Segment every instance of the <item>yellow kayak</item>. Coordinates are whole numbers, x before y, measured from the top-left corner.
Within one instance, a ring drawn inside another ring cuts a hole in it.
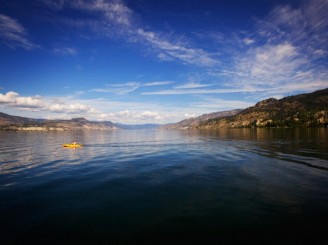
[[[63,144],[63,147],[69,148],[73,148],[82,147],[85,145],[81,144],[76,144],[70,143],[72,144]]]

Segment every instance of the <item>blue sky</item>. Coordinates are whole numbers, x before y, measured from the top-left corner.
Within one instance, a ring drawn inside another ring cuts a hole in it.
[[[121,123],[165,123],[176,122],[186,118],[212,112],[248,107],[260,100],[272,97],[278,98],[328,87],[328,0],[296,0],[292,1],[274,0],[232,0],[228,1],[212,0],[192,0],[188,1],[170,0],[31,0],[2,0],[0,4],[0,111],[14,115],[36,118],[67,119],[74,117],[84,117],[90,120],[108,120]]]

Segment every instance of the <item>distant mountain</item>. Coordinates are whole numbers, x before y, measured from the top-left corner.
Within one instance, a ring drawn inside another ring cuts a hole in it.
[[[10,115],[0,112],[0,130],[5,131],[3,130],[14,131],[56,131],[79,130],[113,130],[118,128],[110,121],[100,122],[95,122],[89,121],[84,118],[74,118],[70,120],[56,120],[34,119]]]
[[[183,120],[177,123],[170,124],[164,125],[159,128],[163,129],[184,129],[193,128],[197,127],[208,120],[213,119],[218,119],[230,116],[232,116],[242,111],[241,109],[236,109],[234,110],[217,112],[206,114],[196,117]]]
[[[151,129],[155,129],[161,126],[161,124],[134,124],[136,125],[122,124],[117,123],[113,124],[118,128],[120,129],[133,130],[138,130]]]
[[[17,116],[14,116],[3,113],[0,112],[0,127],[3,126],[12,125],[16,125],[33,124],[37,124],[43,121],[42,119],[34,119]]]
[[[257,103],[256,105],[248,108],[240,112],[235,115],[222,118],[212,118],[196,126],[196,128],[214,128],[227,127],[231,128],[242,127],[321,127],[328,127],[328,88],[316,91],[315,92],[286,97],[278,100],[279,99],[270,98]]]

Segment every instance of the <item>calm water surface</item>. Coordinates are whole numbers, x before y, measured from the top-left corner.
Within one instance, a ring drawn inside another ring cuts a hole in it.
[[[328,218],[328,129],[244,129],[209,131],[164,131],[64,132],[0,132],[0,244],[20,244],[29,242],[58,244],[74,242],[93,244],[100,243],[110,244],[145,242],[157,243],[179,238],[185,241],[222,241],[227,243],[248,241],[262,243],[286,241],[315,243],[327,238]],[[75,150],[62,148],[62,144],[76,140],[86,146]]]

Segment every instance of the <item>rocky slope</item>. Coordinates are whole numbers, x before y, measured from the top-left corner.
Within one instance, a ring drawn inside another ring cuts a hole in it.
[[[286,97],[278,100],[273,98],[267,99],[257,103],[256,105],[248,108],[236,114],[237,115],[221,118],[213,118],[198,125],[197,128],[216,128],[227,127],[231,128],[240,127],[328,127],[328,88],[310,93]]]
[[[57,131],[80,130],[113,130],[118,128],[110,121],[104,122],[92,122],[87,120],[83,118],[74,118],[70,120],[52,120],[34,119],[15,116],[12,116],[4,113],[0,113],[0,130],[13,131]]]

